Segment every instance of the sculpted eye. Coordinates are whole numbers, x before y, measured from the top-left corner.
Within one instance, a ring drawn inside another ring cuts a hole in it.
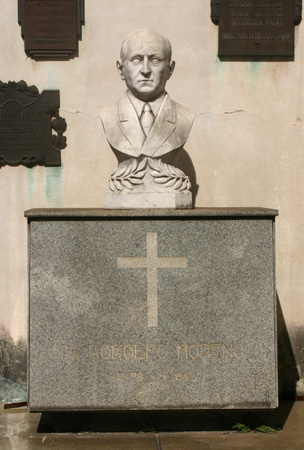
[[[137,56],[137,57],[132,58],[132,60],[133,64],[138,65],[141,61],[140,57]]]
[[[151,61],[152,61],[153,64],[158,64],[160,61],[160,59],[156,57],[153,57]]]

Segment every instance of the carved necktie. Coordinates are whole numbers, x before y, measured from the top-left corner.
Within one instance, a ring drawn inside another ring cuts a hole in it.
[[[148,136],[149,133],[154,121],[154,115],[152,111],[149,103],[145,103],[143,109],[142,114],[140,118],[141,125],[146,136]]]

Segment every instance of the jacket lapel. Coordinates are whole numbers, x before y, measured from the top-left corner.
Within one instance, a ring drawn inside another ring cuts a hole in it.
[[[140,153],[147,156],[153,156],[162,145],[168,138],[172,134],[176,127],[176,109],[175,105],[172,101],[168,95],[166,96],[153,125]]]
[[[125,94],[120,101],[118,105],[119,113],[119,126],[127,139],[135,150],[138,155],[141,153],[141,149],[145,140],[145,136],[140,125],[137,115],[134,108],[131,103],[126,94]]]

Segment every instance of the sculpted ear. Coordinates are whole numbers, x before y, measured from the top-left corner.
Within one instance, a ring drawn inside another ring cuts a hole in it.
[[[168,79],[170,78],[173,73],[173,72],[175,68],[175,61],[172,61],[172,63],[170,65],[169,77]]]
[[[117,69],[122,80],[126,80],[125,79],[123,71],[123,64],[119,61],[116,62]]]

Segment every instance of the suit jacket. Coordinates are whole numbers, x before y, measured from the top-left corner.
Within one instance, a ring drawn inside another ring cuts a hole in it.
[[[137,114],[126,93],[116,105],[101,113],[101,117],[106,137],[113,150],[117,150],[127,156],[127,158],[134,157],[146,156],[158,158],[174,150],[182,147],[185,143],[191,130],[192,125],[196,114],[189,109],[173,101],[167,94],[147,137],[143,133]]]

